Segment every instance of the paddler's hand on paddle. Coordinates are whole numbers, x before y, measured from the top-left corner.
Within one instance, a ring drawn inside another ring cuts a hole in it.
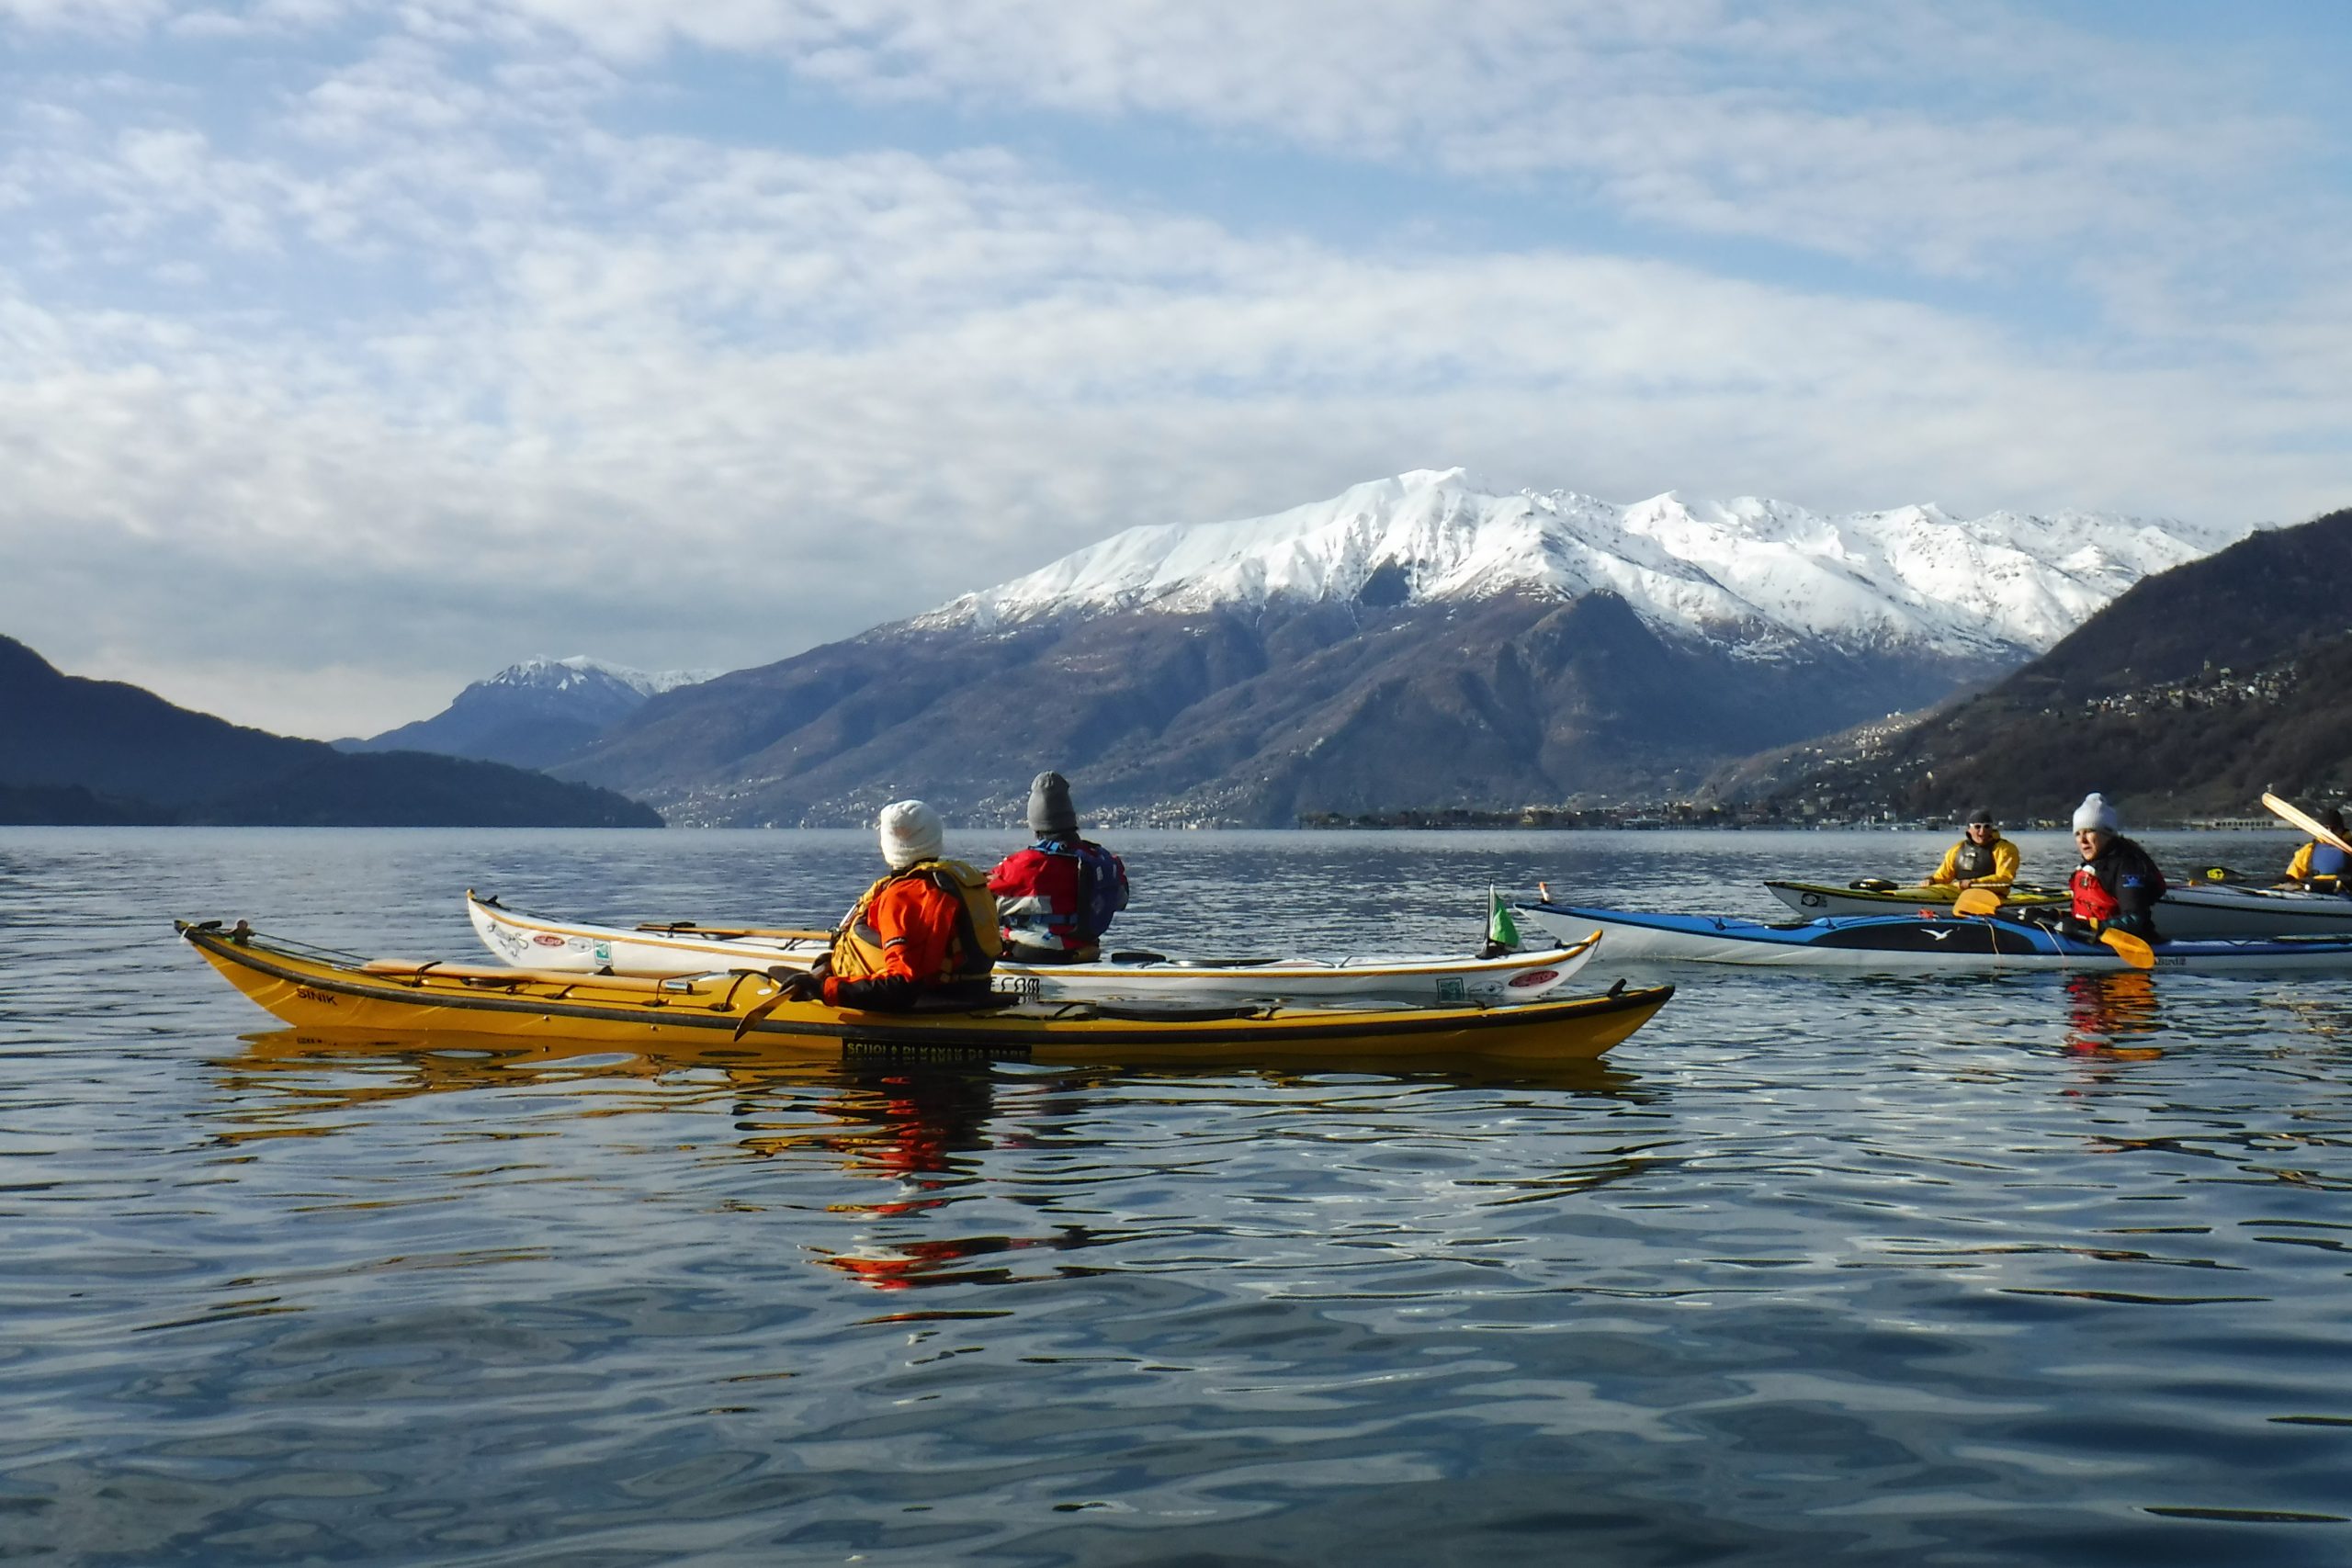
[[[817,970],[829,967],[826,955],[822,955],[808,970],[789,970],[782,966],[770,969],[769,975],[777,981],[778,989],[747,1010],[733,1032],[732,1038],[738,1042],[758,1022],[784,1003],[821,999],[824,976]]]
[[[2057,924],[2059,933],[2078,942],[2101,943],[2109,948],[2122,962],[2136,969],[2152,969],[2155,964],[2153,949],[2143,937],[2102,921],[2084,921],[2069,914],[2061,918]]]

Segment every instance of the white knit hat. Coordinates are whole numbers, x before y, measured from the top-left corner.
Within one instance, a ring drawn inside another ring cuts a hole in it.
[[[944,846],[944,824],[937,812],[920,800],[902,800],[884,807],[878,817],[878,840],[885,861],[894,870],[902,870],[923,860],[938,857]]]
[[[2112,833],[2120,829],[2120,818],[2114,808],[2100,793],[2095,792],[2087,795],[2073,815],[2072,825],[2074,830],[2100,829]]]

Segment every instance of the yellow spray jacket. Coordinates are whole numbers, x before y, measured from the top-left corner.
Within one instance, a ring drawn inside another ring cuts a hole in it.
[[[1993,857],[1993,871],[1972,879],[1976,886],[2005,887],[2014,884],[2020,865],[2020,853],[2015,843],[1996,835],[1988,846]],[[1951,885],[1961,881],[1962,874],[1958,868],[1962,854],[1973,846],[1964,838],[1947,852],[1937,870],[1928,880],[1930,885]]]

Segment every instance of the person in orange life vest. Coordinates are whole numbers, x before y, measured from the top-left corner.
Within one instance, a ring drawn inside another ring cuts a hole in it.
[[[783,987],[790,1000],[820,998],[829,1005],[872,1010],[908,1010],[923,1006],[979,1005],[989,997],[989,976],[1000,949],[993,899],[977,869],[943,856],[944,825],[937,813],[922,801],[905,800],[884,807],[878,818],[878,840],[889,873],[870,886],[833,934],[831,949],[806,973],[793,976]]]
[[[2152,943],[2163,940],[2155,925],[2154,906],[2166,890],[2166,880],[2151,857],[2132,840],[2119,834],[2120,820],[2114,807],[2096,791],[2086,796],[2072,818],[2075,843],[2082,861],[2068,882],[2072,900],[2067,922],[2092,933],[2110,928],[2130,932]]]
[[[1080,837],[1068,782],[1059,773],[1046,772],[1034,780],[1026,817],[1036,841],[1001,861],[989,875],[989,888],[995,895],[1006,957],[1025,964],[1091,962],[1099,956],[1099,939],[1116,913],[1128,906],[1130,888],[1123,861],[1103,847]]]
[[[1967,818],[1962,839],[1949,850],[1936,871],[1927,880],[1928,886],[1951,886],[1962,889],[1983,886],[2006,892],[2014,883],[2021,862],[2018,846],[2001,837],[1987,808],[1973,809]]]
[[[2305,842],[2295,852],[2284,879],[2296,883],[2352,894],[2352,857],[2332,845],[2315,840]],[[2318,820],[2339,838],[2346,837],[2345,818],[2340,808],[2331,807],[2318,814]]]

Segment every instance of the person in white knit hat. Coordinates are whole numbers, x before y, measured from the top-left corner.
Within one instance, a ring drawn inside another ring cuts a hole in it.
[[[2154,906],[2167,889],[2161,869],[2139,844],[2120,835],[2119,815],[2103,795],[2095,792],[2086,795],[2073,816],[2074,837],[2082,863],[2070,878],[2071,920],[2093,934],[2109,928],[2130,932],[2152,943],[2162,939],[2155,924]]]
[[[821,999],[829,1005],[873,1010],[983,1005],[989,998],[989,974],[1001,951],[995,902],[981,874],[967,864],[944,857],[944,825],[936,811],[919,800],[903,800],[883,807],[877,820],[877,839],[889,873],[868,887],[835,932],[830,951],[808,974],[793,976],[785,991],[793,999]]]

